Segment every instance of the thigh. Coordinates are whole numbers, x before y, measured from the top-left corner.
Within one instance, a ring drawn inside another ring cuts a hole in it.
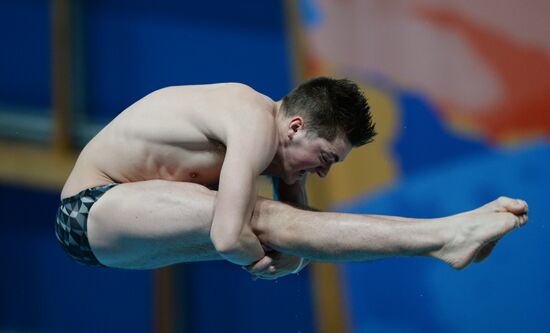
[[[121,184],[108,191],[92,206],[88,219],[88,237],[92,250],[100,262],[112,267],[144,269],[160,267],[180,262],[221,259],[210,240],[210,230],[214,209],[215,192],[197,184],[159,180],[150,180],[139,182]]]

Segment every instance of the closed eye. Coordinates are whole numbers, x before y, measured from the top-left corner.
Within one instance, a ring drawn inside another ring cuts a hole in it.
[[[327,153],[322,153],[320,159],[323,164],[328,165],[333,163],[333,160],[330,158],[329,157]]]

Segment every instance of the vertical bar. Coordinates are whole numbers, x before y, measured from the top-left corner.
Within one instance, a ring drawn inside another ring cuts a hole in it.
[[[298,2],[293,0],[285,0],[285,4],[287,35],[289,39],[290,46],[289,44],[290,56],[292,61],[293,79],[295,85],[307,78],[305,60],[306,59],[303,33],[300,27],[300,22]]]
[[[318,333],[350,332],[347,316],[345,312],[346,308],[343,300],[341,288],[341,283],[338,266],[334,264],[320,263],[316,263],[311,266],[312,278],[312,284],[314,292],[315,313],[317,322]]]
[[[64,155],[70,152],[71,131],[69,118],[70,119],[71,87],[70,82],[71,73],[70,21],[70,0],[52,0],[52,66],[53,88],[53,149],[55,153]]]
[[[83,35],[83,4],[81,0],[56,0],[52,0],[52,65],[53,87],[53,150],[56,155],[65,156],[71,152],[72,130],[72,111],[76,112],[82,119],[85,106],[84,54]],[[154,271],[153,300],[154,298],[153,328],[154,332],[170,333],[175,331],[174,312],[174,272],[172,268],[165,268]],[[74,35],[70,32],[74,30]]]
[[[154,286],[153,290],[154,294],[153,296],[154,302],[154,332],[159,333],[170,333],[175,332],[174,327],[174,294],[175,290],[174,285],[174,276],[175,272],[173,267],[167,267],[165,268],[154,270]]]
[[[312,286],[314,297],[316,325],[319,333],[349,332],[349,328],[346,314],[340,287],[341,283],[337,264],[328,264],[316,263],[311,266]],[[292,0],[285,0],[287,29],[290,40],[295,84],[307,79],[310,74],[307,69],[306,60],[307,52],[304,34],[300,26],[300,15],[298,5],[298,1]]]
[[[76,133],[77,129],[89,125],[86,112],[86,56],[86,46],[85,21],[87,19],[85,12],[86,0],[71,0],[71,21],[70,26],[72,32],[70,36],[71,60],[71,74],[69,78],[71,87],[70,96],[70,116],[67,121],[71,121],[69,127],[71,130],[69,134],[73,147],[79,143],[75,142],[76,137],[80,137],[83,133]]]

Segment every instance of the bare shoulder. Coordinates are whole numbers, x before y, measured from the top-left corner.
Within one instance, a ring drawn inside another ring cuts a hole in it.
[[[271,162],[276,151],[277,143],[275,115],[276,104],[273,100],[250,87],[246,85],[238,83],[226,83],[223,88],[226,93],[230,95],[229,100],[231,101],[224,118],[225,142],[229,151],[235,151],[236,146],[240,157],[253,163],[260,169],[265,168]]]
[[[170,99],[186,105],[186,119],[208,137],[218,141],[227,146],[232,144],[247,148],[247,152],[258,155],[266,153],[269,155],[274,152],[275,143],[276,127],[275,119],[276,105],[272,99],[262,94],[246,84],[238,83],[220,83],[215,84],[188,86],[167,87],[159,94],[171,94],[165,99]]]
[[[275,103],[272,99],[262,94],[246,84],[233,82],[231,83],[224,83],[211,85],[211,88],[216,90],[224,97],[223,100],[229,103],[227,107],[235,107],[235,110],[241,110],[244,112],[256,112],[267,113],[273,115]]]
[[[127,109],[121,120],[133,124],[142,123],[141,119],[148,119],[144,126],[150,126],[152,118],[155,123],[164,122],[158,125],[166,128],[177,127],[179,133],[189,133],[195,131],[203,132],[207,136],[225,143],[223,132],[241,124],[243,119],[248,119],[260,126],[273,123],[275,106],[275,102],[268,97],[258,92],[249,86],[241,83],[218,83],[214,84],[175,86],[167,87],[157,90],[146,96]],[[124,120],[134,118],[130,121]]]
[[[270,104],[275,103],[270,98],[260,93],[251,87],[245,84],[241,83],[232,82],[230,83],[226,83],[220,84],[220,86],[238,96],[245,99],[250,102],[261,103],[266,103]]]
[[[260,93],[251,87],[245,84],[234,82],[229,82],[227,83],[222,83],[197,85],[170,86],[152,92],[149,96],[155,97],[159,95],[166,97],[167,95],[178,96],[190,96],[199,97],[198,99],[214,97],[218,100],[222,100],[225,102],[232,100],[238,100],[241,105],[246,104],[253,103],[257,105],[265,104],[264,105],[272,104],[275,102],[268,97]]]
[[[255,135],[263,133],[267,136],[274,134],[275,128],[275,102],[268,97],[258,92],[249,86],[238,83],[227,83],[227,93],[231,95],[231,99],[234,105],[229,111],[231,117],[235,120],[231,123],[238,129],[238,132],[249,131]]]
[[[225,143],[230,132],[235,136],[241,136],[256,135],[260,131],[266,135],[273,133],[275,126],[275,102],[268,97],[258,92],[250,86],[240,83],[221,83],[217,84],[181,87],[185,90],[185,94],[192,93],[193,99],[193,105],[197,106],[194,113],[193,119],[202,119],[208,123],[208,127],[212,128],[221,141]],[[243,135],[236,135],[233,133],[239,133]]]

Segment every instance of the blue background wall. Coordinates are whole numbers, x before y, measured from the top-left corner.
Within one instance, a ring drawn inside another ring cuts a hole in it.
[[[88,87],[88,106],[93,115],[102,120],[110,119],[131,102],[158,88],[171,85],[228,82],[242,82],[273,98],[280,98],[286,94],[291,85],[290,63],[284,26],[283,3],[279,1],[162,1],[158,2],[142,0],[133,1],[131,7],[126,0],[87,2],[85,29]]]
[[[22,1],[3,1],[0,5],[0,39],[3,52],[0,52],[0,103],[22,105],[32,107],[48,108],[51,101],[51,61],[50,28],[51,22],[49,1],[24,0]]]

